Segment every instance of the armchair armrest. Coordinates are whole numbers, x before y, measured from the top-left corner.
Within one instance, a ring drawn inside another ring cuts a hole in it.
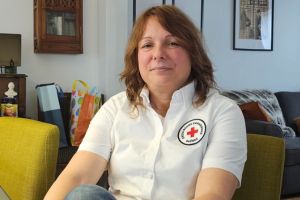
[[[253,133],[257,134],[273,136],[278,137],[283,137],[283,132],[280,126],[277,125],[273,123],[264,121],[254,120],[247,120],[247,119],[245,120],[246,124],[246,131],[249,133]]]

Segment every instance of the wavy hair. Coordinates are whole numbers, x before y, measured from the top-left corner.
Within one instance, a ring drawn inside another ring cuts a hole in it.
[[[138,44],[142,38],[149,18],[155,16],[161,26],[173,35],[178,38],[181,45],[189,54],[191,61],[191,71],[188,82],[195,81],[195,96],[197,97],[193,103],[194,105],[199,106],[205,101],[210,88],[215,87],[215,83],[212,64],[203,46],[201,33],[191,21],[184,13],[174,6],[168,5],[164,5],[160,6],[156,6],[148,9],[137,19],[132,30],[127,46],[124,59],[125,67],[119,78],[124,81],[126,86],[126,91],[127,97],[130,102],[136,109],[138,105],[143,106],[142,98],[140,97],[140,93],[145,84],[140,74],[138,66]]]

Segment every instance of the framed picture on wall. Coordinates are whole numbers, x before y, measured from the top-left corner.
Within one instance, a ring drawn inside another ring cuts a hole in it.
[[[188,0],[190,1],[182,0],[172,0],[172,5],[174,5],[182,10],[186,15],[190,17],[193,22],[198,28],[201,32],[202,31],[203,25],[203,8],[204,0]]]
[[[274,4],[274,0],[234,0],[234,11],[233,46],[233,50],[242,50],[265,51],[273,51],[273,20]]]
[[[165,1],[167,0],[133,0],[133,25],[135,21],[138,16],[144,11],[149,8],[153,6],[165,4],[166,3]]]

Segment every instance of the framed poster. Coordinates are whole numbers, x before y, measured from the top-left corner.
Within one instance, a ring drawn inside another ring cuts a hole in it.
[[[273,20],[274,0],[234,0],[234,17],[233,40],[233,50],[242,50],[265,51],[273,51]]]
[[[190,1],[182,0],[172,0],[172,5],[174,5],[183,11],[186,15],[190,17],[190,18],[200,31],[202,31],[203,25],[203,12],[204,0],[188,0]]]
[[[152,7],[153,6],[165,4],[165,0],[133,0],[133,25],[134,23],[136,18],[144,11],[148,8]]]

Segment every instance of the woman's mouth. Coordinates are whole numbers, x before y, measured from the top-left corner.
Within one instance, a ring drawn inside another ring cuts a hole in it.
[[[159,67],[154,67],[150,68],[150,71],[164,71],[172,69],[170,67],[162,66],[157,66]]]

